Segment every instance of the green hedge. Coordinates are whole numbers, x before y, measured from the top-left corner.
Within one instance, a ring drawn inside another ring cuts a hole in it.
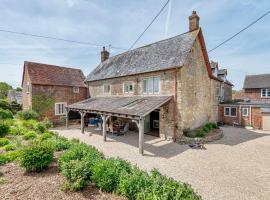
[[[39,114],[36,112],[32,110],[27,110],[23,111],[19,111],[17,114],[17,117],[22,120],[30,120],[28,119],[38,120],[39,118]]]
[[[0,120],[11,119],[13,119],[13,115],[11,111],[9,110],[5,110],[0,108]]]

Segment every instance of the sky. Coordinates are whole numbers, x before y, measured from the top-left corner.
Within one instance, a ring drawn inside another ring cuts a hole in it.
[[[28,0],[0,0],[0,29],[34,34],[92,43],[100,45],[120,47],[126,49],[130,47],[157,13],[167,0],[48,0],[44,1]],[[270,0],[171,0],[171,2],[138,42],[135,47],[141,46],[180,34],[188,31],[188,17],[195,9],[200,17],[200,24],[205,38],[207,50],[211,49],[247,25],[270,9]],[[23,61],[30,61],[82,69],[86,76],[99,64],[101,47],[30,37],[0,32],[0,82],[4,81],[16,87],[21,85],[23,66]],[[270,73],[270,66],[268,61],[270,57],[270,14],[249,29],[208,55],[210,59],[218,62],[220,67],[228,68],[228,79],[235,85],[234,89],[242,89],[245,75],[252,74]],[[112,56],[123,52],[124,50],[110,48],[110,55]]]

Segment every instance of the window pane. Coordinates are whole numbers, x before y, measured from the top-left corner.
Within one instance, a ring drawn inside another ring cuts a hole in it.
[[[236,116],[236,108],[231,108],[231,116]]]
[[[267,89],[267,97],[270,97],[270,89]]]
[[[159,93],[159,88],[160,78],[154,78],[154,93]]]
[[[124,92],[127,93],[128,91],[128,87],[127,83],[124,83]]]
[[[143,80],[143,93],[147,93],[147,80]]]
[[[266,95],[266,89],[262,89],[262,96],[265,97]]]
[[[129,91],[132,92],[133,92],[133,87],[132,82],[129,86]]]
[[[230,115],[230,109],[229,108],[225,108],[225,115]]]
[[[153,78],[149,78],[148,81],[148,93],[151,94],[153,93]]]

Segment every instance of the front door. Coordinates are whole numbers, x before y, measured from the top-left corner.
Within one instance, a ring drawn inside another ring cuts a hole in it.
[[[150,115],[148,115],[145,117],[144,126],[144,133],[149,133],[151,131],[150,120]]]

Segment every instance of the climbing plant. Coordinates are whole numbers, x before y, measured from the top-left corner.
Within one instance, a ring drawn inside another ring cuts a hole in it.
[[[32,96],[32,109],[38,113],[40,114],[47,111],[48,110],[54,105],[54,99],[52,97],[48,96],[45,94],[37,94]]]

